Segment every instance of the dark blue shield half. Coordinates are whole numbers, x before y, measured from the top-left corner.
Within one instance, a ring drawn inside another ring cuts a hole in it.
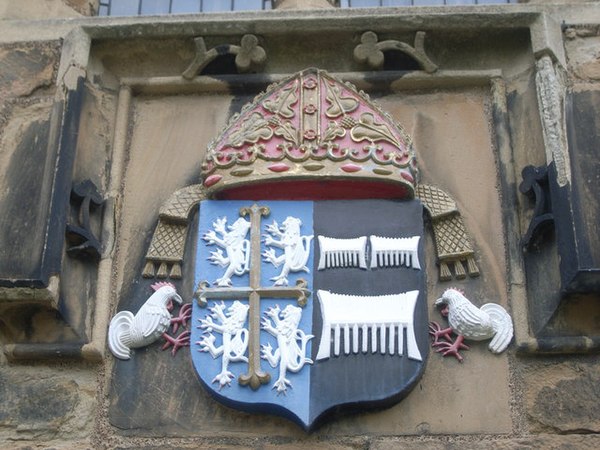
[[[407,395],[423,373],[428,352],[422,209],[420,201],[362,200],[330,201],[205,201],[201,203],[196,267],[197,299],[194,305],[191,350],[193,363],[201,381],[216,399],[229,406],[246,411],[284,415],[309,430],[334,411],[391,405]]]

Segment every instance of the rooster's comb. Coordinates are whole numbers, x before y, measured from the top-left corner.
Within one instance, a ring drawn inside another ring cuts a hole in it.
[[[153,284],[152,283],[151,288],[155,291],[165,286],[169,286],[175,289],[175,287],[172,283],[168,282],[157,282]]]

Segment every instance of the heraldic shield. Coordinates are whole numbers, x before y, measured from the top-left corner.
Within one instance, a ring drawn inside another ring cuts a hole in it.
[[[192,360],[201,381],[217,400],[228,406],[247,411],[277,414],[290,419],[309,430],[334,411],[391,405],[407,395],[422,375],[428,353],[427,313],[424,266],[422,205],[418,199],[404,200],[369,199],[308,201],[207,200],[201,203],[195,271],[198,301],[194,304],[191,343]]]

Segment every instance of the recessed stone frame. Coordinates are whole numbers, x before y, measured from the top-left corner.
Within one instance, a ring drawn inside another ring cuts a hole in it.
[[[506,246],[508,258],[507,289],[516,323],[516,345],[521,352],[588,352],[600,349],[600,338],[596,336],[574,336],[563,338],[548,333],[543,326],[532,331],[530,319],[542,310],[559,311],[562,299],[552,305],[545,304],[533,287],[528,285],[524,268],[524,259],[518,239],[514,238],[515,231],[527,228],[522,225],[529,210],[518,198],[516,188],[521,167],[515,167],[510,130],[520,124],[509,123],[505,82],[501,71],[489,67],[484,70],[446,71],[442,65],[438,73],[431,75],[414,72],[396,77],[395,88],[433,88],[437,85],[468,86],[489,86],[492,92],[494,121],[501,185],[504,229],[509,231]],[[409,14],[398,17],[369,15],[369,20],[375,19],[378,35],[418,31],[426,22],[428,30],[449,29],[454,26],[481,33],[502,29],[528,30],[531,37],[529,44],[532,56],[532,67],[536,63],[541,74],[536,81],[538,91],[543,94],[548,79],[544,74],[561,73],[565,66],[560,25],[534,7],[511,5],[507,7],[489,8],[487,12],[469,13],[429,14],[429,10],[423,9],[417,17]],[[231,21],[231,17],[218,14],[192,22],[181,17],[151,18],[76,19],[69,22],[72,31],[65,37],[58,78],[59,87],[76,88],[72,81],[86,72],[91,46],[100,40],[115,39],[123,41],[136,37],[146,39],[177,36],[192,40],[196,35],[215,36],[223,33],[222,20]],[[128,114],[132,95],[144,92],[179,93],[193,92],[210,85],[214,80],[200,76],[187,83],[179,77],[129,78],[118,79],[119,97],[115,126],[110,188],[105,193],[107,204],[102,234],[111,244],[118,235],[118,211],[115,205],[121,196],[119,191],[127,145]],[[4,348],[9,357],[17,359],[22,355],[30,359],[49,358],[67,355],[78,358],[97,359],[104,355],[107,323],[110,312],[118,300],[110,285],[114,274],[114,250],[107,244],[107,250],[100,260],[93,318],[87,326],[90,338],[88,343],[47,347],[35,344],[9,344]],[[307,20],[305,13],[277,12],[236,15],[237,28],[227,32],[239,39],[243,34],[251,32],[268,40],[284,34],[297,33],[300,26],[288,26],[296,19],[307,36],[330,29],[339,29],[341,25],[358,33],[364,32],[363,24],[366,17],[363,12],[327,10]],[[20,301],[36,294],[7,288],[2,301],[18,305]],[[65,23],[54,23],[45,32],[48,37],[63,37]],[[542,137],[549,142],[555,137],[548,122],[545,126]],[[342,76],[360,86],[363,77]],[[391,73],[375,76],[370,81],[379,77],[390,77]],[[547,165],[555,161],[548,155]],[[560,82],[557,89],[566,89]],[[61,116],[57,116],[58,123],[62,123]],[[281,21],[282,16],[292,21]],[[32,30],[22,29],[23,34]],[[269,75],[270,81],[277,78]]]

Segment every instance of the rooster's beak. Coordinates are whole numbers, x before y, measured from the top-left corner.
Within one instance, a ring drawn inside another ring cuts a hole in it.
[[[439,306],[443,304],[444,303],[444,299],[443,298],[439,298],[435,301],[434,306]]]
[[[182,304],[183,303],[183,299],[182,298],[179,294],[175,293],[172,297],[172,300],[175,300],[178,304]]]

